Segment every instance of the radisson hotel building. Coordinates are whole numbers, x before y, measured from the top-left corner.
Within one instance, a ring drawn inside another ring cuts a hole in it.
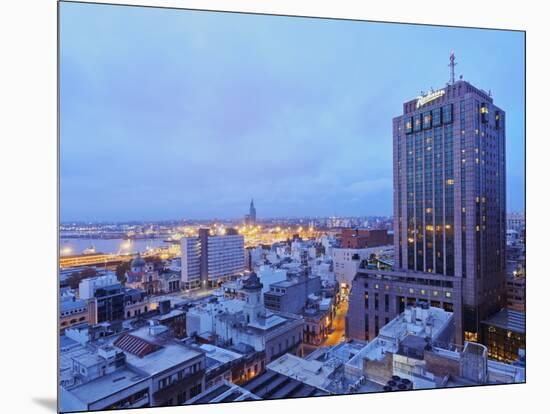
[[[405,102],[402,114],[393,119],[394,209],[394,263],[390,271],[361,265],[353,281],[349,299],[349,309],[346,318],[346,334],[349,338],[372,340],[383,326],[407,307],[421,301],[454,313],[455,343],[459,345],[465,341],[482,341],[480,324],[505,306],[506,252],[505,134],[505,112],[494,104],[491,94],[475,87],[466,81],[454,79],[454,55],[451,53],[451,79],[446,86]]]
[[[403,114],[393,119],[394,188],[395,270],[403,272],[421,272],[461,279],[462,324],[463,340],[479,340],[480,322],[497,311],[505,304],[506,245],[505,140],[505,112],[495,105],[490,94],[462,80],[454,82],[454,55],[451,60],[452,71],[451,80],[445,87],[403,103]]]

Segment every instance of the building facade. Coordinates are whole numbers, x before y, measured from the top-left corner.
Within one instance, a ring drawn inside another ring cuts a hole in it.
[[[351,289],[349,300],[349,307],[346,319],[346,336],[353,339],[362,340],[371,340],[377,336],[382,327],[405,311],[407,306],[415,306],[418,302],[423,302],[434,308],[440,308],[448,312],[453,312],[455,331],[453,342],[461,343],[462,332],[461,313],[462,304],[461,293],[461,279],[432,273],[414,273],[406,271],[383,271],[376,269],[359,269]]]
[[[290,276],[285,280],[279,281],[269,285],[269,290],[263,294],[264,305],[269,310],[277,312],[286,312],[298,314],[303,310],[308,300],[309,294],[318,294],[321,290],[321,281],[319,276],[312,276],[305,270],[294,276]]]
[[[186,237],[181,239],[181,276],[182,288],[187,289],[216,286],[220,283],[245,270],[244,237],[232,229],[228,229],[226,235],[211,235],[208,229],[199,229],[199,237]]]
[[[462,80],[454,82],[454,78],[445,87],[404,103],[403,114],[393,118],[394,188],[394,239],[396,268],[408,271],[434,273],[462,279],[463,317],[464,339],[477,341],[481,320],[502,308],[505,298],[506,242],[505,139],[505,112],[494,104],[492,95]]]
[[[391,244],[391,237],[386,230],[381,230],[363,229],[357,228],[353,229],[349,228],[343,228],[341,236],[341,244],[342,248],[360,249],[368,247],[373,247]]]
[[[507,215],[507,229],[517,231],[518,233],[525,229],[526,224],[525,219],[525,215],[522,213],[516,212],[512,212]]]

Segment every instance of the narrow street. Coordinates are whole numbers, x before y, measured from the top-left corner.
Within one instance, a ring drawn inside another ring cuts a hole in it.
[[[321,346],[330,346],[337,345],[341,340],[344,336],[345,332],[345,317],[348,310],[348,301],[346,300],[341,302],[337,309],[335,317],[333,321],[333,331],[329,334],[327,338]]]

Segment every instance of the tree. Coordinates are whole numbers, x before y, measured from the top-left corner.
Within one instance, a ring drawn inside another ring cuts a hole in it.
[[[131,265],[129,261],[125,262],[123,262],[118,265],[117,266],[115,272],[118,281],[123,285],[125,284],[126,280],[126,274],[130,269]]]
[[[66,281],[70,288],[75,289],[79,287],[80,281],[87,278],[93,277],[97,275],[97,273],[96,269],[92,268],[86,268],[79,272],[74,272],[68,277]]]

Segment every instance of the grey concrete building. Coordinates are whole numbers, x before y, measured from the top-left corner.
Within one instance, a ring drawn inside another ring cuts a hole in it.
[[[302,311],[306,304],[309,294],[319,294],[321,290],[321,281],[319,276],[311,276],[308,268],[300,270],[297,274],[289,273],[286,280],[280,281],[269,285],[269,291],[265,292],[263,296],[265,307],[271,311],[280,312],[286,312],[298,314]]]

